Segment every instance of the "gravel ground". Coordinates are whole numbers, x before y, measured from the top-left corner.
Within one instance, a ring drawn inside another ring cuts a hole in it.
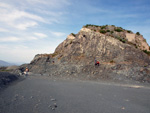
[[[150,111],[150,107],[149,109],[150,103],[150,87],[141,85],[119,84],[108,82],[101,81],[101,82],[86,81],[74,80],[66,80],[51,78],[43,76],[29,76],[25,78],[21,76],[20,80],[14,83],[10,86],[0,91],[0,113],[149,113]]]

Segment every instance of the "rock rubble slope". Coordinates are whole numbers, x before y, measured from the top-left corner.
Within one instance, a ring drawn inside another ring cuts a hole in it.
[[[29,67],[31,72],[35,73],[39,73],[51,76],[65,77],[87,79],[97,80],[100,79],[107,79],[124,81],[125,80],[134,80],[142,82],[150,82],[150,48],[146,41],[143,37],[139,32],[135,33],[129,30],[126,30],[120,27],[117,27],[113,25],[98,26],[94,25],[86,25],[76,34],[72,33],[60,44],[58,46],[53,54],[40,54],[36,55],[34,59],[32,60],[30,64],[26,65],[22,65],[20,68],[27,66]],[[100,66],[94,66],[95,59],[100,61]]]

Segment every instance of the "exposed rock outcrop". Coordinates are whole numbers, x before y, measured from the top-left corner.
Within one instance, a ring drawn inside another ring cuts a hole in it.
[[[13,73],[4,72],[0,72],[0,88],[1,88],[14,81],[18,79],[19,77],[19,75],[11,74]]]
[[[50,76],[69,77],[74,77],[86,79],[108,79],[125,80],[132,79],[140,81],[145,81],[150,82],[150,68],[149,66],[150,62],[150,58],[148,54],[150,50],[150,48],[145,39],[139,33],[135,34],[131,31],[118,27],[112,26],[102,26],[86,25],[80,30],[78,34],[74,34],[72,33],[58,46],[53,54],[40,54],[35,56],[35,57],[28,66],[32,72],[36,73],[40,73],[47,74]],[[100,61],[100,66],[94,66],[95,59]],[[143,50],[147,52],[147,54],[143,52]]]

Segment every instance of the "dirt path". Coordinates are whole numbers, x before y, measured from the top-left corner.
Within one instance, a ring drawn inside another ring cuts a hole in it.
[[[62,80],[51,79],[46,77],[34,76],[30,76],[25,79],[18,82],[14,83],[10,86],[4,90],[0,91],[0,113],[150,113],[150,88],[148,87],[136,87],[128,85],[120,85],[103,82],[101,83],[85,81]]]

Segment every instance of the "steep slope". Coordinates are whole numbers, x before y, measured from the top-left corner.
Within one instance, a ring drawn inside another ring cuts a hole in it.
[[[110,62],[121,63],[125,62],[132,63],[137,63],[143,65],[147,63],[147,60],[149,60],[149,57],[143,52],[139,49],[137,48],[133,45],[128,43],[124,43],[121,41],[111,36],[103,34],[99,32],[92,31],[91,29],[86,28],[82,28],[80,32],[78,34],[74,35],[72,34],[68,36],[66,40],[59,45],[56,49],[55,54],[54,52],[55,58],[56,58],[60,60],[60,62],[68,61],[72,63],[87,64],[91,64],[94,60],[95,58],[100,61],[103,62]]]
[[[108,79],[125,80],[132,79],[140,81],[146,81],[150,82],[150,65],[149,67],[150,62],[149,51],[149,47],[142,35],[138,34],[140,33],[134,34],[133,32],[125,30],[119,27],[111,26],[99,26],[87,25],[80,30],[78,34],[70,34],[65,41],[64,41],[58,46],[53,54],[40,54],[35,56],[35,57],[28,66],[32,72],[37,73],[48,74],[49,76],[70,77],[75,77],[85,79]],[[95,59],[100,61],[100,66],[95,67],[94,64]]]

